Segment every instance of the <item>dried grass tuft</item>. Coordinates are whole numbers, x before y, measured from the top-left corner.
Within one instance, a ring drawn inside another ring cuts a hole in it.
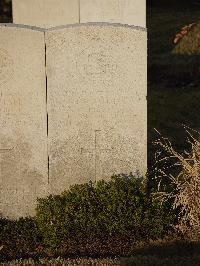
[[[154,143],[159,146],[160,156],[163,151],[167,156],[161,158],[157,158],[157,164],[160,164],[161,161],[166,163],[167,167],[163,166],[162,169],[156,169],[157,174],[157,178],[161,178],[160,179],[157,196],[164,200],[173,199],[173,209],[179,210],[179,217],[178,215],[179,222],[177,227],[182,233],[190,235],[194,240],[194,234],[199,236],[200,228],[200,134],[195,131],[189,130],[185,127],[188,137],[188,141],[191,147],[190,153],[186,152],[181,154],[175,150],[172,146],[171,142],[167,139],[161,136],[159,132],[160,138]],[[161,184],[164,177],[165,181],[167,177],[173,188],[171,192],[162,191]],[[174,174],[170,169],[176,166],[176,173]],[[198,135],[198,137],[194,138],[194,133]],[[191,236],[191,231],[193,233]]]

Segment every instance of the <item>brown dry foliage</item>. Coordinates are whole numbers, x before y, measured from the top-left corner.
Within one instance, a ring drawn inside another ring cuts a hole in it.
[[[190,153],[185,152],[181,154],[172,147],[171,143],[168,139],[164,138],[160,135],[160,138],[155,142],[160,148],[163,151],[168,155],[160,160],[157,160],[157,164],[161,161],[173,161],[172,166],[178,167],[178,171],[176,174],[168,173],[166,169],[160,169],[156,172],[160,174],[156,177],[161,177],[158,190],[157,196],[162,198],[164,200],[173,198],[173,208],[179,210],[179,221],[177,229],[181,231],[188,236],[194,238],[194,236],[198,236],[200,231],[200,142],[200,138],[199,132],[197,138],[194,137],[194,134],[191,134],[191,130],[189,131],[186,129],[188,136],[188,141],[191,147]],[[171,192],[166,192],[160,191],[160,185],[162,181],[162,178],[168,177],[174,188]]]
[[[200,29],[200,22],[198,21],[199,22],[189,24],[187,29],[187,33],[184,34],[180,32],[175,38],[174,41],[176,44],[172,52],[172,54],[191,55],[199,55],[200,53],[200,33],[199,35]],[[180,31],[185,31],[184,28]]]

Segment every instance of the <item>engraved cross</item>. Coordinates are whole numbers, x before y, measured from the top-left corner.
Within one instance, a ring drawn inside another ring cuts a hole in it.
[[[0,147],[0,154],[4,152],[6,152],[10,151],[14,149],[14,147],[10,148],[2,149]],[[1,175],[1,155],[0,157],[0,177]]]
[[[10,151],[14,149],[14,147],[10,148],[4,149],[0,149],[0,153],[3,152]]]
[[[92,149],[87,149],[81,148],[81,154],[86,153],[93,153],[95,157],[95,161],[94,165],[95,169],[95,181],[96,183],[97,175],[97,167],[99,159],[99,156],[101,152],[106,151],[111,151],[111,149],[103,149],[99,147],[98,142],[98,133],[102,131],[100,130],[95,130],[94,133],[95,131],[94,142],[94,148]]]

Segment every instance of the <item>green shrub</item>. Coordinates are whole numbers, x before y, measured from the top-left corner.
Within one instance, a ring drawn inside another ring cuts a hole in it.
[[[30,255],[30,253],[37,252],[37,248],[41,242],[42,240],[39,234],[37,226],[35,222],[32,218],[21,218],[18,220],[10,220],[1,218],[0,221],[0,248],[1,246],[0,255],[0,260],[16,258],[26,257]]]
[[[131,176],[120,175],[113,176],[109,182],[99,181],[95,185],[91,183],[73,186],[69,190],[64,192],[59,196],[50,196],[44,199],[38,199],[38,205],[36,211],[36,221],[44,239],[46,246],[52,249],[58,248],[65,241],[71,239],[81,239],[87,242],[91,239],[98,238],[104,239],[108,237],[125,236],[135,241],[146,241],[150,239],[156,239],[165,235],[171,224],[174,220],[174,216],[170,210],[170,206],[160,204],[159,200],[154,200],[146,190],[146,185],[141,178]]]
[[[43,199],[38,199],[38,203],[36,217],[32,218],[22,218],[16,221],[12,221],[5,219],[0,219],[0,261],[21,258],[38,258],[41,256],[50,255],[57,256],[61,255],[73,257],[74,256],[89,256],[102,257],[133,254],[136,242],[144,242],[150,240],[164,237],[174,220],[174,215],[170,209],[170,204],[161,205],[159,201],[154,200],[148,191],[146,181],[141,178],[123,175],[113,176],[109,182],[103,181],[99,181],[95,185],[91,183],[79,185],[75,185],[60,195],[53,196]]]

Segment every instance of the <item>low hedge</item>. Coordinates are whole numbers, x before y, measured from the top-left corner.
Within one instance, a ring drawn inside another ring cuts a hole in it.
[[[120,175],[113,176],[109,182],[101,180],[95,184],[91,183],[73,186],[69,190],[64,192],[60,195],[53,196],[43,199],[39,199],[36,211],[36,221],[46,246],[52,250],[58,249],[71,239],[77,243],[81,240],[84,247],[89,242],[94,243],[93,239],[123,239],[131,239],[131,242],[146,241],[164,237],[170,228],[171,224],[175,221],[175,216],[169,204],[161,205],[158,200],[154,200],[147,190],[147,187],[143,179],[133,176]]]
[[[0,261],[7,260],[15,258],[15,259],[22,258],[27,258],[31,255],[32,257],[36,255],[41,242],[42,242],[42,238],[40,234],[37,226],[33,218],[21,218],[18,220],[10,220],[1,218],[0,221]]]
[[[102,180],[97,182],[96,184],[90,183],[72,186],[69,190],[65,191],[60,195],[50,195],[48,198],[38,199],[36,212],[36,216],[32,218],[21,218],[15,221],[11,221],[6,219],[0,219],[0,261],[23,258],[32,258],[36,259],[45,256],[61,256],[74,258],[78,256],[98,258],[104,257],[127,256],[133,254],[136,244],[165,237],[172,225],[176,220],[176,216],[171,209],[171,205],[168,203],[161,205],[159,201],[154,199],[148,191],[146,181],[142,178],[131,176],[120,175],[112,177],[108,182]]]

